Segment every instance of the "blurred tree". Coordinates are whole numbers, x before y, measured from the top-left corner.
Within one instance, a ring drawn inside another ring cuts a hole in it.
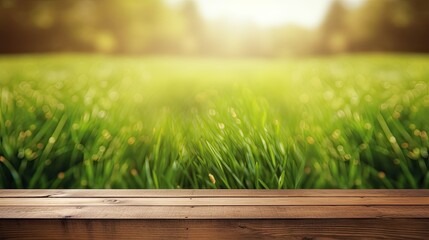
[[[425,0],[398,0],[393,18],[393,23],[395,26],[395,32],[394,36],[400,43],[399,50],[403,51],[424,52],[429,52],[429,1]]]
[[[347,23],[348,11],[344,5],[340,0],[335,0],[332,4],[324,20],[319,29],[320,33],[319,38],[318,51],[323,54],[326,53],[336,53],[346,51],[348,47],[347,34]]]
[[[182,46],[185,52],[193,54],[197,53],[201,53],[204,49],[204,22],[198,11],[198,9],[194,1],[190,0],[186,0],[181,7],[181,13],[184,19],[185,28],[186,28],[184,37],[182,41]]]
[[[428,52],[429,48],[427,42],[429,42],[429,1],[423,0],[368,0],[363,6],[351,14],[349,24],[349,43],[351,51],[386,51],[421,52]]]
[[[395,41],[397,41],[393,36],[395,27],[392,21],[392,15],[395,10],[396,0],[388,1],[380,0],[378,1],[367,1],[361,8],[357,10],[352,21],[355,23],[354,27],[351,27],[351,48],[355,51],[392,51],[395,47]]]
[[[107,52],[128,53],[145,53],[153,51],[159,34],[162,30],[159,24],[163,16],[163,2],[156,0],[147,0],[143,1],[127,0],[117,1],[119,0],[95,0],[96,8],[97,22],[95,32],[92,34],[94,47],[99,50]]]
[[[294,25],[287,25],[272,29],[272,38],[271,36],[273,56],[305,56],[313,54],[315,50],[315,41],[316,37],[313,31],[300,26]]]
[[[170,23],[180,15],[169,15],[163,2],[158,0],[147,0],[143,1],[129,0],[63,0],[59,1],[45,0],[0,0],[0,47],[0,52],[29,52],[62,51],[92,51],[118,53],[141,53],[154,52],[160,49],[166,38],[171,37],[167,32],[171,30]]]
[[[10,53],[19,52],[34,52],[84,50],[90,50],[73,35],[72,29],[76,29],[75,22],[69,24],[64,16],[65,10],[70,8],[79,1],[67,0],[58,1],[42,0],[33,1],[29,0],[1,0],[0,5],[0,33],[2,37],[0,40],[0,52]]]
[[[317,30],[311,30],[296,26],[261,27],[249,22],[232,23],[226,19],[215,21],[205,21],[199,13],[196,0],[184,0],[176,7],[167,5],[161,0],[0,0],[0,53],[67,51],[78,51],[129,54],[169,53],[196,54],[231,56],[256,56],[260,57],[337,53],[352,51],[382,51],[429,52],[429,0],[368,0],[357,9],[347,9],[342,0],[334,0],[323,22]]]

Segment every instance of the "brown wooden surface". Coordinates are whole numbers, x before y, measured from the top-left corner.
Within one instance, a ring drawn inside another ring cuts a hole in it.
[[[335,238],[339,239],[362,238],[413,239],[429,239],[429,190],[204,190],[0,190],[0,239],[74,239],[78,238],[93,239],[130,239],[134,238],[165,239],[170,237],[203,239],[274,238],[308,239],[321,238]]]
[[[54,205],[69,206],[110,206],[114,205],[131,206],[351,206],[356,205],[360,206],[365,205],[392,205],[396,206],[401,205],[428,205],[429,201],[429,197],[408,197],[405,202],[403,197],[313,197],[271,197],[267,198],[247,197],[197,198],[199,197],[165,198],[158,198],[147,197],[143,198],[0,198],[0,206],[50,206]]]
[[[9,206],[7,207],[0,207],[0,219],[4,218],[13,219],[122,219],[295,219],[299,218],[306,219],[318,219],[341,218],[357,219],[358,218],[387,218],[420,219],[428,218],[429,206],[403,206],[399,207],[393,206],[243,206],[239,207],[235,206],[175,206],[79,206],[27,206],[13,207]]]
[[[305,220],[301,219],[287,220],[270,219],[262,220],[202,220],[56,220],[0,220],[0,227],[1,239],[124,239],[214,239],[218,240],[223,239],[330,239],[396,239],[400,240],[409,239],[417,239],[428,240],[429,219],[420,219],[413,221],[402,219],[327,219],[323,220],[317,219]]]
[[[92,198],[99,197],[130,198],[153,197],[165,198],[176,197],[207,197],[211,198],[222,197],[298,197],[362,197],[366,196],[369,197],[429,197],[429,189],[411,190],[406,189],[384,190],[377,189],[363,190],[314,189],[292,190],[226,190],[222,189],[214,190],[194,190],[190,189],[172,190],[150,190],[122,189],[107,190],[103,189],[91,190],[76,189],[62,190],[38,190],[28,189],[24,190],[12,189],[0,189],[0,198],[19,197],[40,197],[65,198],[83,198],[88,197]]]

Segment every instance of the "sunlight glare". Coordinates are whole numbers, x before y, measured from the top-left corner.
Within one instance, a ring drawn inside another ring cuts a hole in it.
[[[248,0],[194,0],[198,7],[203,17],[210,20],[216,20],[221,19],[236,22],[250,22],[262,26],[275,26],[285,24],[297,24],[306,27],[317,27],[320,23],[333,0]],[[348,6],[356,6],[362,3],[362,0],[343,0]],[[170,4],[178,4],[185,0],[165,0]]]

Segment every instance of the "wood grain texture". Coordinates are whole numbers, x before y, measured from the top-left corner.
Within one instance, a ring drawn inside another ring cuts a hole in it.
[[[348,219],[306,220],[299,219],[293,220],[225,220],[214,220],[36,220],[0,220],[0,233],[3,239],[136,239],[181,239],[402,239],[426,239],[429,234],[429,219],[417,219],[413,221],[406,219],[364,219],[352,220]]]
[[[20,206],[24,205],[39,206],[49,206],[53,205],[70,206],[87,206],[91,205],[108,206],[114,205],[133,206],[337,206],[364,205],[368,206],[377,205],[392,205],[396,206],[403,205],[429,205],[429,197],[410,197],[406,198],[400,197],[346,197],[298,197],[278,198],[274,197],[260,198],[245,197],[235,198],[232,197],[228,198],[224,197],[220,198],[197,198],[193,197],[173,198],[146,198],[140,198],[0,198],[0,206]]]
[[[429,218],[429,206],[403,206],[399,207],[393,206],[239,206],[143,206],[51,206],[36,206],[0,207],[0,219],[107,219],[215,219],[311,219],[348,218],[352,219],[359,218]]]
[[[307,189],[297,190],[249,190],[245,189],[239,190],[230,190],[220,189],[214,190],[198,189],[194,190],[188,189],[149,190],[133,189],[105,189],[87,190],[81,189],[59,190],[40,190],[30,189],[26,190],[4,189],[0,189],[0,198],[19,197],[30,197],[35,198],[39,197],[64,198],[83,198],[88,197],[92,198],[99,197],[130,198],[151,197],[155,198],[199,197],[207,197],[211,198],[222,197],[306,197],[393,197],[417,197],[421,196],[425,197],[429,197],[429,189],[412,190],[404,189],[387,190],[381,189],[358,190],[318,189],[311,190]]]
[[[165,239],[173,236],[180,239],[262,239],[313,239],[322,238],[345,239],[376,238],[399,239],[429,239],[429,190],[423,190],[238,190],[0,190],[0,239]]]

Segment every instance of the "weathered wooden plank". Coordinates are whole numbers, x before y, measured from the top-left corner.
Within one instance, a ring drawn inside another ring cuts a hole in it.
[[[133,198],[146,197],[153,197],[166,198],[171,197],[175,198],[180,197],[208,197],[212,198],[217,197],[301,197],[358,197],[362,196],[375,197],[429,197],[429,189],[412,190],[406,189],[384,190],[377,189],[363,190],[318,189],[312,190],[307,189],[295,190],[228,190],[222,189],[214,190],[202,189],[198,190],[182,189],[154,190],[130,189],[115,189],[105,190],[107,189],[91,190],[76,189],[70,190],[34,190],[30,189],[26,190],[4,189],[0,191],[0,198],[17,197],[45,197],[70,198],[75,197],[79,198],[90,197],[90,198],[97,197]]]
[[[384,219],[343,219],[279,220],[36,220],[0,220],[0,236],[5,239],[128,239],[169,239],[173,236],[177,239],[313,239],[317,238],[328,239],[378,239],[382,238],[389,239],[426,239],[429,234],[429,219]]]
[[[273,191],[247,190],[0,190],[0,238],[39,239],[131,239],[135,238],[160,239],[171,238],[224,239],[259,238],[279,239],[290,238],[328,238],[351,239],[355,238],[426,239],[429,234],[429,190],[277,190]]]
[[[366,218],[368,219],[373,218],[377,219],[388,218],[424,218],[429,219],[429,206],[324,206],[217,206],[0,206],[0,219],[317,219],[348,218],[353,219]]]
[[[25,206],[49,206],[53,205],[70,206],[79,206],[100,205],[109,206],[113,205],[138,206],[262,206],[266,205],[273,206],[337,206],[360,205],[394,205],[398,206],[405,205],[429,205],[429,197],[410,197],[406,198],[400,197],[349,197],[345,198],[341,197],[273,197],[260,198],[242,197],[203,198],[199,197],[167,198],[148,198],[143,198],[0,198],[0,206],[16,206],[20,205]]]

